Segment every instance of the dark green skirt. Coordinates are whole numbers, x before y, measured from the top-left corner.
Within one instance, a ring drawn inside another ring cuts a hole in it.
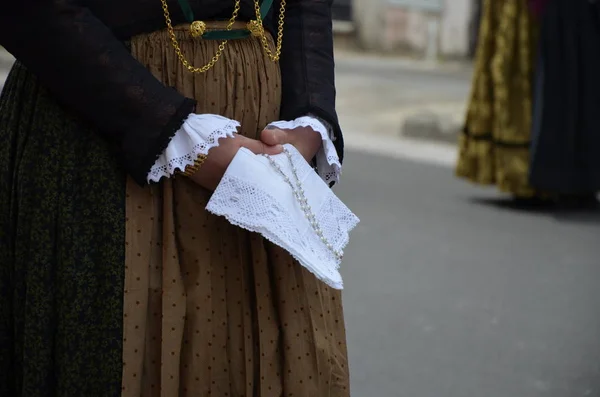
[[[69,112],[53,99],[32,74],[17,62],[9,76],[0,99],[0,276],[0,396],[15,397],[62,396],[66,397],[119,396],[121,388],[122,349],[125,210],[125,176],[118,166],[106,142],[75,115]]]

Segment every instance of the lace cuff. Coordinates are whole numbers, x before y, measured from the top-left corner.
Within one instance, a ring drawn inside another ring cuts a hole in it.
[[[328,184],[339,182],[342,167],[336,150],[333,142],[334,138],[332,129],[327,127],[325,122],[314,116],[308,115],[296,119],[292,121],[278,121],[268,124],[281,129],[293,129],[299,127],[309,127],[320,134],[322,138],[323,144],[316,156],[316,170],[320,177]]]
[[[183,171],[186,166],[193,164],[199,155],[206,155],[210,149],[219,145],[219,138],[233,137],[240,125],[238,122],[218,115],[210,114],[190,114],[181,127],[176,133],[165,150],[160,156],[152,167],[147,177],[148,182],[157,182],[163,177],[169,177],[174,174],[177,170]]]

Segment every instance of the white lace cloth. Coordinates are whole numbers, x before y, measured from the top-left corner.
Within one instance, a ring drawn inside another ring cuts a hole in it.
[[[250,231],[259,233],[273,243],[285,249],[303,266],[328,285],[337,289],[343,289],[343,283],[339,271],[340,261],[325,245],[314,231],[292,192],[291,188],[265,157],[257,155],[242,147],[234,158],[206,207],[209,212],[226,218],[230,223]],[[285,145],[290,152],[308,202],[325,237],[335,250],[343,252],[349,241],[349,233],[360,221],[339,199],[292,145]],[[272,157],[280,166],[282,171],[295,183],[289,160],[284,153]]]
[[[164,152],[159,157],[148,174],[147,182],[158,182],[161,178],[173,175],[177,170],[182,171],[189,165],[193,164],[199,155],[206,155],[211,148],[218,146],[219,138],[233,137],[240,125],[237,121],[213,114],[191,114],[184,122],[181,128],[177,131]],[[338,182],[341,171],[341,165],[334,146],[327,129],[322,122],[311,116],[305,116],[292,121],[280,121],[269,124],[281,129],[290,129],[301,126],[308,127],[321,134],[323,140],[323,144],[316,157],[317,163],[317,171],[326,183]]]

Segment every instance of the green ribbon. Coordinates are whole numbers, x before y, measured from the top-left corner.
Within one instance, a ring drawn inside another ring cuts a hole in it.
[[[205,33],[202,37],[203,39],[212,40],[229,40],[247,38],[250,34],[249,30],[245,29],[237,29],[235,30],[213,30]],[[179,3],[185,18],[190,23],[194,22],[195,20],[194,14],[192,8],[187,0],[178,0]],[[273,4],[273,0],[263,0],[260,9],[261,18],[264,20]]]
[[[234,30],[213,30],[209,31],[202,35],[202,39],[209,40],[229,40],[240,39],[245,38],[250,36],[250,32],[246,29],[238,29]]]
[[[192,9],[188,1],[186,0],[178,0],[180,6],[185,18],[190,23],[194,22],[194,14]]]
[[[261,17],[263,20],[265,19],[273,3],[273,0],[263,0],[262,4],[260,9]]]

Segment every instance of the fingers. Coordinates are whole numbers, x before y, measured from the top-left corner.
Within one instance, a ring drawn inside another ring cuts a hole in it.
[[[287,132],[277,128],[269,127],[262,131],[260,137],[261,141],[268,145],[274,146],[275,145],[282,145],[287,143],[291,143],[288,136]]]
[[[265,143],[260,141],[244,137],[237,137],[242,138],[240,141],[242,147],[244,147],[256,154],[265,154],[274,155],[282,153],[283,149],[283,146],[279,144],[271,145]]]
[[[283,146],[278,144],[273,146],[265,145],[263,142],[263,153],[266,154],[271,155],[275,155],[279,154],[283,152]]]

